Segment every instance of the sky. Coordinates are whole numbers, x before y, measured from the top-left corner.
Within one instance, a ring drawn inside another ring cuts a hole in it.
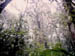
[[[19,14],[17,13],[23,12],[26,4],[24,0],[12,0],[5,9],[6,10],[7,10],[12,13]]]
[[[5,9],[6,10],[7,10],[12,13],[17,14],[23,12],[24,12],[24,11],[26,7],[27,5],[28,7],[27,1],[31,2],[32,3],[39,1],[37,0],[12,0]],[[57,6],[56,2],[53,2],[50,6],[52,7],[50,9],[52,13],[55,12],[56,12],[55,6],[56,7]],[[44,3],[50,4],[49,1],[50,0],[39,0],[42,1]],[[31,6],[30,4],[29,6]],[[35,2],[32,2],[33,1]],[[32,6],[32,8],[33,8],[33,7]]]

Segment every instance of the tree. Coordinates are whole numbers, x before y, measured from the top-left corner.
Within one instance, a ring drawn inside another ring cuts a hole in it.
[[[50,43],[49,48],[51,47],[51,44],[54,45],[58,42],[61,42],[62,43],[62,47],[68,50],[69,52],[71,49],[71,43],[70,42],[72,38],[71,37],[70,31],[69,31],[67,22],[68,20],[68,13],[66,12],[65,11],[63,4],[64,2],[62,0],[58,1],[60,0],[25,0],[24,1],[26,5],[26,7],[24,7],[25,10],[21,12],[17,7],[18,6],[14,6],[14,7],[18,12],[19,10],[19,17],[20,15],[19,20],[19,25],[17,27],[17,31],[20,30],[23,24],[22,24],[24,20],[23,19],[23,18],[27,20],[29,28],[29,33],[33,32],[32,33],[31,37],[33,40],[34,42],[36,38],[37,41],[37,38],[39,42],[41,37],[42,40],[43,39],[44,39],[44,36],[47,36],[45,38],[48,39],[43,41],[47,41],[46,42],[48,41],[49,45]],[[64,0],[66,2],[69,0]],[[40,32],[38,34],[37,36],[37,32]],[[47,43],[44,44],[47,46]],[[70,5],[68,4],[70,7],[71,5],[70,3]],[[71,2],[71,0],[68,1]],[[13,7],[13,5],[10,6]],[[19,0],[22,1],[23,1],[23,0]],[[67,5],[67,3],[65,4]],[[22,8],[21,6],[20,8]],[[41,33],[42,31],[42,35]],[[40,37],[38,37],[39,35]],[[67,40],[68,38],[68,42]],[[36,30],[37,28],[37,31]]]
[[[75,4],[73,0],[64,0],[65,4],[67,7],[68,14],[70,17],[70,21],[68,22],[69,30],[71,33],[72,37],[71,44],[74,51],[75,51],[75,46],[74,48],[75,44],[75,41],[74,43],[75,39],[75,7],[74,9]]]
[[[0,0],[0,14],[2,11],[8,4],[11,0]]]

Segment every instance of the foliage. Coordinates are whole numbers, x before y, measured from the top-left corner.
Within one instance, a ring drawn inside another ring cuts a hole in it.
[[[37,42],[31,44],[33,44],[32,47],[28,47],[28,45],[27,47],[28,43],[25,43],[24,35],[27,35],[28,32],[27,31],[25,32],[21,31],[17,31],[13,29],[14,30],[0,30],[0,56],[74,56],[75,53],[73,52],[71,52],[71,53],[62,48],[62,44],[60,43],[56,43],[53,47],[52,45],[52,49],[45,48],[45,43],[41,43],[37,41]],[[28,37],[27,36],[27,38],[28,38]],[[29,44],[29,46],[30,46],[30,45]]]
[[[17,56],[25,54],[24,53],[24,48],[25,44],[23,36],[24,32],[18,31],[20,32],[18,32],[11,30],[6,30],[2,31],[1,29],[0,34],[0,56],[16,56],[17,54]]]
[[[74,56],[72,54],[65,50],[66,49],[61,48],[61,44],[60,43],[56,43],[58,44],[54,44],[56,45],[52,48],[54,49],[45,49],[39,50],[41,49],[37,48],[29,54],[31,55],[29,56]]]
[[[45,45],[38,42],[31,48],[28,48],[26,43],[25,45],[24,39],[23,37],[25,37],[23,35],[27,32],[23,32],[19,31],[17,32],[13,30],[6,30],[4,31],[0,31],[0,56],[74,56],[72,55],[73,53],[74,52],[70,53],[66,51],[66,50],[61,47],[61,43],[57,43],[51,48],[53,49],[47,49],[43,46]]]

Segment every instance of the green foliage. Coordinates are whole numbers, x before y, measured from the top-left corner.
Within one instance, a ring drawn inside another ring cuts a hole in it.
[[[44,43],[36,42],[35,43],[33,47],[27,47],[27,42],[25,45],[24,36],[24,35],[28,33],[26,32],[20,31],[10,30],[6,30],[4,31],[0,31],[0,56],[74,56],[75,53],[73,52],[71,52],[71,53],[62,48],[62,44],[60,43],[56,43],[56,44],[52,46],[51,45],[52,49],[46,49]]]
[[[17,56],[25,54],[24,53],[24,49],[25,45],[24,42],[25,44],[23,36],[24,32],[18,31],[20,32],[18,32],[11,30],[7,30],[3,31],[0,31],[0,56],[14,56],[19,55]]]
[[[54,49],[47,49],[49,50],[44,50],[41,54],[40,56],[64,56],[65,54],[64,53]]]
[[[30,52],[30,56],[74,56],[72,54],[65,50],[66,49],[61,48],[61,43],[56,43],[54,47],[52,48],[54,49],[42,49],[42,51],[38,48],[37,48],[33,51]]]
[[[74,56],[75,54],[74,52],[71,52],[71,53],[62,48],[62,44],[60,43],[56,43],[56,44],[51,46],[52,45],[50,45],[52,48],[53,49],[49,49],[45,48],[45,43],[41,43],[39,42],[31,43],[35,46],[30,47],[26,46],[29,44],[25,43],[24,36],[25,35],[27,35],[27,32],[19,31],[12,30],[8,30],[2,31],[1,29],[0,34],[0,56]],[[27,36],[27,38],[28,38],[28,37]]]
[[[62,48],[62,44],[59,42],[60,43],[56,43],[53,47],[53,49],[57,49]]]

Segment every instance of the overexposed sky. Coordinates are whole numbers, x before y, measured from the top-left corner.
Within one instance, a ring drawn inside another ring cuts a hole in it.
[[[39,1],[37,0],[12,0],[7,6],[5,9],[6,10],[10,11],[9,12],[17,14],[21,12],[25,12],[24,11],[27,5],[27,1],[30,2],[34,1],[35,2]],[[50,9],[52,13],[56,12],[56,9],[55,9],[57,5],[56,2],[54,2],[50,4],[51,9],[50,7]],[[47,0],[39,0],[42,1],[44,3],[49,3],[51,1]],[[30,4],[29,6],[31,6]],[[40,5],[39,6],[40,8]],[[32,6],[32,8],[33,8],[33,7]]]
[[[40,17],[39,20],[41,20],[41,19],[44,20],[45,19],[45,21],[44,22],[46,22],[47,21],[47,17],[49,19],[49,17],[52,17],[50,15],[54,15],[55,13],[57,13],[58,10],[56,9],[58,7],[57,2],[54,1],[54,2],[51,3],[49,0],[13,0],[6,7],[4,10],[6,10],[7,13],[3,12],[3,14],[5,14],[6,17],[8,18],[7,16],[7,14],[10,16],[10,19],[12,15],[13,17],[18,17],[16,19],[19,19],[20,15],[21,12],[23,15],[24,11],[25,11],[24,19],[27,19],[29,22],[32,21],[34,19],[35,20],[35,16],[37,14],[37,12],[40,13],[39,16]],[[38,5],[36,6],[36,2]],[[50,13],[48,14],[48,12]],[[38,1],[40,1],[38,2]],[[42,14],[42,13],[44,13]],[[49,17],[48,17],[49,16]],[[28,18],[29,18],[29,19]],[[46,19],[45,18],[46,18]],[[50,20],[49,20],[50,21]],[[30,23],[31,24],[31,23]]]
[[[7,6],[5,9],[6,10],[10,11],[9,12],[17,14],[24,11],[25,10],[26,2],[23,0],[12,0]]]

